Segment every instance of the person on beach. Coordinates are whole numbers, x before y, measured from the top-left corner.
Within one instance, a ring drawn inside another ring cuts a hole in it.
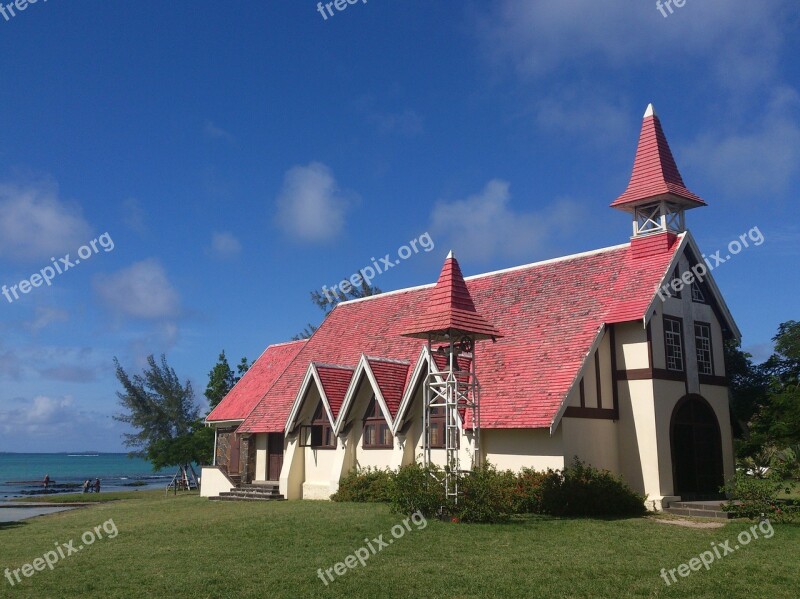
[[[99,478],[96,478],[94,484],[94,492],[99,494],[101,485]]]
[[[86,479],[83,484],[83,493],[87,493],[90,492],[90,480],[88,479]]]
[[[44,483],[44,489],[46,490],[49,488],[50,480],[49,474],[46,474],[44,478],[43,485]]]

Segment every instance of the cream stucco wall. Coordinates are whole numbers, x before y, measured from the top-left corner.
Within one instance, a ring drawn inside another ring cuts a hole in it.
[[[619,427],[617,421],[602,419],[572,418],[564,418],[561,423],[565,462],[568,466],[576,455],[581,460],[597,468],[606,469],[614,473],[620,474],[620,466],[618,437]]]
[[[509,469],[514,471],[518,471],[525,467],[537,470],[560,469],[564,468],[564,448],[562,436],[562,428],[560,425],[551,437],[548,429],[504,429],[482,430],[481,435],[481,443],[487,460],[501,470]]]
[[[256,463],[255,468],[254,481],[265,481],[267,474],[267,439],[268,435],[265,433],[255,434],[253,442],[255,443],[256,451]]]
[[[201,497],[215,497],[221,495],[219,493],[231,491],[235,486],[230,480],[218,467],[210,466],[204,466],[201,471],[201,478],[200,493]]]

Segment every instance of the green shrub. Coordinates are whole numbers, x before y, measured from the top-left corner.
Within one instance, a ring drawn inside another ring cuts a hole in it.
[[[330,498],[334,501],[345,502],[388,502],[392,501],[393,473],[388,470],[368,468],[352,470],[341,479],[338,491]]]
[[[727,512],[732,513],[734,517],[758,520],[765,518],[775,521],[795,521],[800,520],[800,508],[794,501],[783,501],[779,499],[780,494],[789,492],[784,482],[778,477],[757,478],[742,471],[738,471],[725,488],[730,500],[721,508]]]
[[[640,516],[646,514],[645,501],[646,497],[635,492],[620,478],[607,471],[594,468],[575,458],[574,463],[563,471],[548,470],[541,485],[541,512],[557,516],[604,517]]]
[[[485,463],[472,471],[461,476],[459,482],[459,490],[461,495],[458,503],[449,505],[450,514],[465,522],[474,522],[491,523],[507,521],[512,514],[516,512],[518,503],[516,499],[517,485],[517,478],[515,474],[509,471],[500,472],[491,464]]]
[[[426,518],[438,516],[439,508],[446,505],[444,483],[444,472],[436,466],[425,467],[415,462],[400,468],[392,477],[391,494],[391,506],[395,512],[405,515],[410,515],[416,512],[421,512]]]
[[[546,473],[527,468],[523,468],[517,476],[515,492],[514,491],[515,513],[527,513],[531,514],[542,513],[542,504],[543,492],[542,485],[547,475]]]

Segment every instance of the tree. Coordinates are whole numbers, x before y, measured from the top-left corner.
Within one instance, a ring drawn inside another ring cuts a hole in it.
[[[238,379],[231,368],[227,360],[224,349],[219,355],[217,364],[212,369],[209,373],[209,381],[204,394],[208,401],[211,411],[217,406],[233,387]]]
[[[800,323],[792,320],[779,325],[778,333],[773,339],[775,343],[775,352],[763,366],[770,376],[769,397],[754,416],[750,424],[753,444],[768,445],[784,448],[800,443]]]
[[[158,364],[151,354],[147,359],[148,367],[140,374],[129,376],[115,356],[116,376],[124,390],[116,393],[125,412],[114,416],[115,420],[128,424],[139,432],[123,434],[125,445],[135,449],[131,454],[149,459],[155,466],[184,465],[193,461],[200,462],[202,455],[175,451],[176,444],[191,445],[184,437],[191,437],[197,430],[200,421],[198,408],[194,402],[194,393],[190,382],[181,383],[175,372],[168,364],[164,354]]]
[[[741,350],[739,341],[729,340],[723,345],[726,372],[729,382],[730,405],[734,421],[734,433],[737,438],[748,437],[748,423],[754,415],[767,400],[769,387],[769,377],[762,366],[753,364],[752,355]]]
[[[242,357],[237,367],[237,373],[236,382],[238,382],[246,373],[252,365],[247,359],[246,357]]]
[[[381,289],[368,283],[362,270],[358,272],[362,283],[358,286],[349,285],[350,290],[346,293],[340,290],[324,290],[323,292],[316,290],[310,292],[311,301],[325,313],[326,318],[337,304],[343,301],[358,299],[375,295],[382,293]],[[294,336],[293,340],[309,339],[318,328],[309,322],[302,332]]]

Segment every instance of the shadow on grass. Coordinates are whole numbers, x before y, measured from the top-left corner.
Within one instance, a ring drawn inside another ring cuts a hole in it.
[[[10,522],[0,522],[0,531],[2,531],[14,528],[25,526],[27,523],[23,521],[14,521]]]

